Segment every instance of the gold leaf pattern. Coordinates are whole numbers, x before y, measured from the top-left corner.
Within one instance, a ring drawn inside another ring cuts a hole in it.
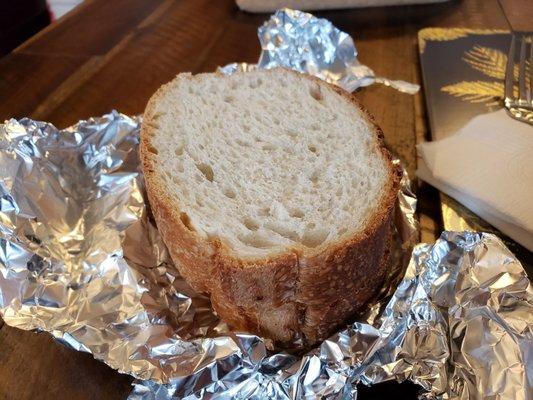
[[[478,45],[476,45],[464,53],[462,60],[468,64],[471,68],[494,80],[486,81],[477,80],[473,81],[464,81],[442,87],[441,90],[457,98],[473,103],[484,103],[488,106],[498,105],[503,97],[504,93],[504,84],[507,61],[507,55],[500,50]],[[418,35],[420,52],[424,52],[427,41],[448,41],[465,37],[470,34],[481,35],[501,34],[510,33],[505,30],[496,30],[492,29],[482,30],[463,28],[427,28],[420,31]],[[518,79],[518,66],[514,65],[514,79]],[[526,75],[526,84],[529,84],[530,77]],[[517,96],[518,88],[514,87],[514,95]]]
[[[451,95],[473,103],[481,103],[485,102],[487,106],[497,105],[503,97],[504,93],[504,83],[507,61],[507,55],[499,50],[487,47],[476,45],[472,49],[465,52],[463,59],[469,66],[488,77],[496,79],[498,81],[465,81],[442,87],[441,90]],[[518,65],[515,64],[513,72],[516,81],[519,74]],[[514,96],[518,97],[518,88],[515,84],[513,88]],[[529,85],[529,76],[526,76],[526,85]],[[526,61],[526,66],[530,65]]]
[[[473,103],[479,103],[488,102],[488,105],[494,105],[498,104],[499,100],[502,96],[504,90],[504,86],[503,82],[491,81],[478,81],[464,81],[454,84],[442,87],[441,90],[451,95]]]
[[[500,51],[492,48],[477,45],[463,55],[463,59],[469,66],[489,77],[501,80],[505,80],[505,75],[507,60],[507,55]]]
[[[418,36],[420,52],[424,53],[427,41],[447,41],[465,37],[469,34],[486,35],[508,33],[506,30],[488,29],[484,29],[452,28],[426,28],[419,31]]]
[[[473,49],[467,51],[463,57],[463,60],[473,68],[487,76],[501,80],[505,79],[507,60],[507,55],[499,50],[476,45]],[[515,64],[513,69],[514,79],[518,81],[519,73],[519,68],[518,64]],[[529,61],[526,60],[526,69],[529,69]],[[526,83],[529,84],[529,76],[526,74]]]

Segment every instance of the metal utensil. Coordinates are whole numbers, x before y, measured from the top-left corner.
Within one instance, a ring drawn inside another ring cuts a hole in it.
[[[505,78],[505,96],[504,103],[508,113],[512,117],[526,123],[533,124],[533,33],[513,33],[508,56]],[[518,65],[516,65],[517,54],[518,56]]]

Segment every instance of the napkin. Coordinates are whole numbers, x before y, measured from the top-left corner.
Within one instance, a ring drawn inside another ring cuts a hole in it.
[[[455,199],[507,235],[533,252],[533,126],[510,118],[503,109],[495,112],[474,117],[454,135],[438,141],[424,143],[417,146],[419,154],[422,158],[419,162],[417,176]]]
[[[338,9],[343,8],[348,8],[396,5],[406,5],[443,2],[449,0],[236,0],[238,6],[243,10],[251,12],[270,12],[285,7],[301,10]]]

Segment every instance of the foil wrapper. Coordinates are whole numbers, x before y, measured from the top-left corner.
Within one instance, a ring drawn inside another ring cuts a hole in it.
[[[2,174],[0,185],[0,311],[7,324],[23,329],[45,330],[77,350],[89,352],[114,368],[138,378],[129,399],[196,399],[203,398],[302,399],[307,398],[356,399],[356,383],[372,384],[388,380],[412,380],[426,389],[425,397],[531,399],[533,352],[533,289],[521,265],[495,235],[445,232],[435,245],[417,245],[405,271],[416,229],[414,210],[416,202],[405,176],[397,204],[394,254],[397,260],[380,299],[361,318],[302,356],[274,351],[266,340],[253,335],[232,331],[212,312],[208,299],[193,292],[175,271],[149,214],[137,157],[139,121],[115,112],[100,118],[91,119],[61,131],[49,124],[26,119],[9,121],[0,127],[0,163]]]
[[[275,398],[296,389],[306,373],[295,368],[300,358],[287,354],[273,352],[269,342],[253,335],[231,331],[214,313],[207,298],[194,292],[177,273],[150,217],[137,155],[140,120],[114,112],[105,116],[84,121],[64,130],[56,129],[53,125],[28,119],[8,121],[0,127],[0,311],[6,324],[23,329],[47,331],[64,343],[78,350],[89,352],[112,367],[140,379],[131,398],[201,397],[209,393],[267,396]],[[395,262],[383,295],[395,285],[394,279],[401,277],[410,246],[416,236],[414,209],[416,202],[404,177],[404,189],[399,195],[394,252]],[[321,372],[310,390],[338,391],[340,384],[324,378],[324,366],[316,365],[319,358],[309,357]],[[379,302],[368,314],[378,315]],[[339,379],[345,379],[344,372],[338,370]]]
[[[300,11],[285,8],[278,11],[257,30],[262,50],[257,66],[244,64],[230,64],[220,69],[226,73],[231,73],[237,70],[245,70],[252,68],[268,69],[278,67],[283,67],[316,76],[326,81],[341,87],[350,92],[362,87],[376,83],[380,83],[405,93],[414,94],[420,90],[419,85],[399,80],[393,80],[382,77],[376,76],[373,70],[359,62],[357,58],[357,50],[353,40],[348,34],[338,29],[328,20],[315,17],[311,14]]]
[[[532,382],[532,333],[533,297],[531,285],[519,263],[497,238],[487,234],[445,232],[435,245],[419,245],[410,253],[417,236],[415,213],[416,200],[404,175],[396,206],[392,269],[380,295],[358,320],[305,354],[277,352],[266,339],[241,332],[233,332],[213,313],[208,298],[194,292],[175,270],[150,215],[137,155],[140,120],[114,112],[102,117],[89,119],[61,131],[50,124],[27,119],[8,121],[0,127],[0,312],[6,324],[23,329],[48,331],[60,341],[80,351],[89,352],[112,367],[137,378],[130,399],[266,399],[356,399],[357,383],[372,384],[388,380],[413,380],[425,389],[424,397],[470,399],[483,398],[530,399]],[[300,46],[302,53],[342,43],[341,51],[316,59],[331,60],[344,53],[342,60],[357,60],[353,41],[311,15],[285,9],[275,15],[284,42],[267,50],[275,52],[260,58],[273,67],[277,50],[292,52],[283,46]],[[284,34],[316,25],[316,34],[307,38],[325,37],[311,47]],[[236,64],[223,68],[226,73],[265,66]],[[340,71],[340,82],[356,82]],[[328,65],[309,62],[317,72]],[[336,75],[323,72],[326,80]],[[277,34],[263,30],[272,39]],[[336,67],[346,61],[332,61]]]

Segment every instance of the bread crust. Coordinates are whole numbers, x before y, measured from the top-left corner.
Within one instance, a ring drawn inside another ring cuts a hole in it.
[[[181,213],[176,199],[169,196],[155,170],[154,149],[151,140],[158,123],[154,120],[155,105],[168,88],[168,84],[161,87],[149,101],[145,111],[140,140],[140,157],[149,200],[158,228],[174,262],[180,273],[195,290],[209,294],[214,308],[220,316],[234,328],[262,335],[270,338],[282,345],[301,339],[304,344],[313,344],[326,338],[351,318],[374,294],[380,287],[387,271],[391,232],[391,222],[402,172],[399,166],[394,165],[390,154],[383,145],[383,133],[369,114],[352,95],[342,89],[306,75],[304,79],[313,79],[318,85],[332,88],[360,109],[369,124],[373,127],[382,154],[388,162],[390,177],[388,185],[375,214],[361,232],[333,243],[328,243],[313,249],[297,245],[280,253],[257,259],[244,259],[239,257],[224,243],[217,239],[208,239],[201,236],[188,224],[187,217]],[[286,69],[285,73],[298,74]]]

